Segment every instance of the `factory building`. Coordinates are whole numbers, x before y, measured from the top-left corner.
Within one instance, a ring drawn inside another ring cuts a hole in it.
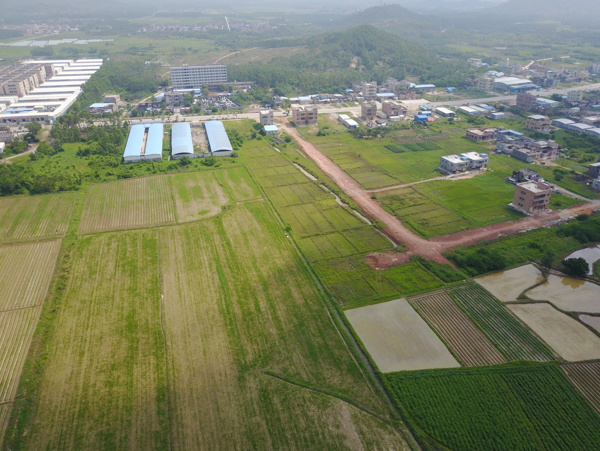
[[[213,120],[214,121],[208,121],[204,123],[210,151],[213,156],[231,156],[233,149],[223,124],[222,122]]]
[[[11,88],[15,91],[14,97],[18,98],[9,104],[0,114],[0,123],[4,124],[15,125],[32,121],[50,123],[66,112],[82,92],[81,86],[95,73],[102,64],[102,59],[83,59],[78,61],[68,60],[55,60],[27,61],[21,64],[11,72],[12,76],[18,73],[25,77],[18,83]]]
[[[338,116],[338,121],[348,128],[357,128],[360,126],[359,125],[356,121],[345,114],[341,114],[339,115]]]
[[[194,153],[193,143],[190,124],[185,122],[174,123],[171,129],[171,157],[174,159],[178,159],[184,157],[193,157]]]
[[[184,65],[177,67],[170,67],[172,89],[201,89],[205,85],[211,88],[227,83],[227,69],[226,65],[217,65],[195,66]]]
[[[146,160],[155,161],[162,161],[163,123],[142,123],[133,125],[130,132],[123,156],[124,162],[128,163]]]

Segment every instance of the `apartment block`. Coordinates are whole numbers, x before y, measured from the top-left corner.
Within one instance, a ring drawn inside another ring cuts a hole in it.
[[[495,84],[495,79],[491,77],[482,77],[478,79],[477,78],[476,84],[475,86],[477,90],[486,92],[490,92],[494,90]]]
[[[516,97],[516,107],[528,111],[536,109],[538,105],[537,102],[537,97],[533,95],[527,93],[519,92]]]
[[[532,115],[527,117],[525,127],[525,129],[536,132],[543,133],[549,133],[550,129],[551,121],[548,117],[541,115]]]
[[[268,109],[270,110],[263,110],[259,112],[259,120],[260,124],[265,125],[274,125],[274,117],[273,110]]]
[[[376,103],[372,102],[366,102],[361,104],[361,116],[364,120],[369,121],[373,121],[376,119],[377,115],[377,107]]]
[[[315,106],[307,106],[305,107],[296,107],[292,108],[292,119],[296,126],[302,126],[313,125],[317,123],[318,113],[318,108]]]
[[[227,83],[227,69],[226,65],[216,65],[196,66],[182,65],[184,66],[170,67],[171,81],[174,89],[200,89],[206,85],[210,88],[218,85]]]
[[[361,89],[363,97],[367,100],[372,100],[376,99],[377,91],[377,83],[375,82],[362,82],[361,85]]]
[[[583,90],[573,90],[567,92],[567,101],[570,102],[580,102],[583,100],[583,96],[584,92]]]
[[[526,214],[530,215],[536,212],[542,211],[546,208],[552,193],[552,186],[544,182],[534,181],[527,181],[516,185],[514,194],[513,201],[509,206]]]
[[[382,112],[388,116],[386,117],[391,117],[398,116],[406,114],[407,110],[404,107],[397,103],[392,101],[382,101]]]

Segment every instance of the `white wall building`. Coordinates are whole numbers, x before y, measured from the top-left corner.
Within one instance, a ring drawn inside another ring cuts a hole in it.
[[[216,65],[196,66],[182,65],[184,66],[170,67],[171,81],[174,89],[201,89],[204,85],[211,86],[227,83],[227,69],[226,65]]]

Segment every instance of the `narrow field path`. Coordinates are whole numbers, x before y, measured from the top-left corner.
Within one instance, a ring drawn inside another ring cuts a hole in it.
[[[371,218],[381,222],[385,225],[384,232],[398,245],[405,245],[409,253],[420,255],[427,259],[442,263],[450,263],[441,255],[443,248],[439,243],[430,242],[407,229],[400,220],[384,210],[376,200],[372,199],[370,193],[365,190],[352,178],[331,160],[323,154],[309,142],[303,139],[290,123],[285,124],[287,132],[292,135],[303,152],[316,163],[321,170]]]
[[[320,169],[373,220],[379,221],[385,225],[384,233],[397,244],[406,246],[408,255],[419,255],[427,259],[441,263],[450,263],[441,253],[456,247],[493,239],[512,234],[555,224],[559,221],[564,220],[582,213],[590,213],[594,210],[600,208],[600,200],[592,200],[586,199],[586,203],[561,210],[541,213],[537,215],[521,219],[463,231],[452,234],[439,236],[428,240],[417,235],[403,225],[400,220],[383,209],[377,200],[370,197],[372,193],[413,185],[419,182],[372,190],[365,190],[357,182],[330,159],[322,153],[311,143],[302,138],[298,132],[291,124],[285,122],[286,130],[295,140],[302,151],[317,164]],[[448,179],[445,177],[439,177],[426,181]],[[397,264],[403,263],[407,259],[398,259]]]
[[[394,185],[365,191],[369,193],[377,193],[382,192],[409,187],[415,185],[429,182],[442,180],[449,181],[463,180],[472,178],[485,173],[487,171],[471,171],[468,173],[463,175],[457,176],[441,176],[435,177],[428,179],[417,181],[404,184]]]

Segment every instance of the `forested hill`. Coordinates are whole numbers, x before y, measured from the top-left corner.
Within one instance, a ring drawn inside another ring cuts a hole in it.
[[[370,25],[362,25],[345,31],[316,36],[307,41],[312,54],[316,54],[321,60],[329,62],[330,68],[335,66],[343,68],[354,66],[361,70],[372,70],[378,67],[400,70],[408,74],[419,75],[428,68],[435,66],[439,63],[437,56],[428,50],[414,42],[405,39],[397,35],[381,30]]]
[[[409,77],[419,82],[435,83],[441,85],[460,85],[468,70],[465,63],[440,59],[432,52],[395,34],[380,30],[370,25],[362,25],[345,31],[320,35],[307,40],[307,54],[285,58],[276,58],[267,64],[249,64],[227,67],[231,79],[255,81],[259,87],[275,87],[278,94],[287,95],[299,93],[330,92],[339,92],[362,80],[374,80],[381,82],[390,77],[401,79]]]

